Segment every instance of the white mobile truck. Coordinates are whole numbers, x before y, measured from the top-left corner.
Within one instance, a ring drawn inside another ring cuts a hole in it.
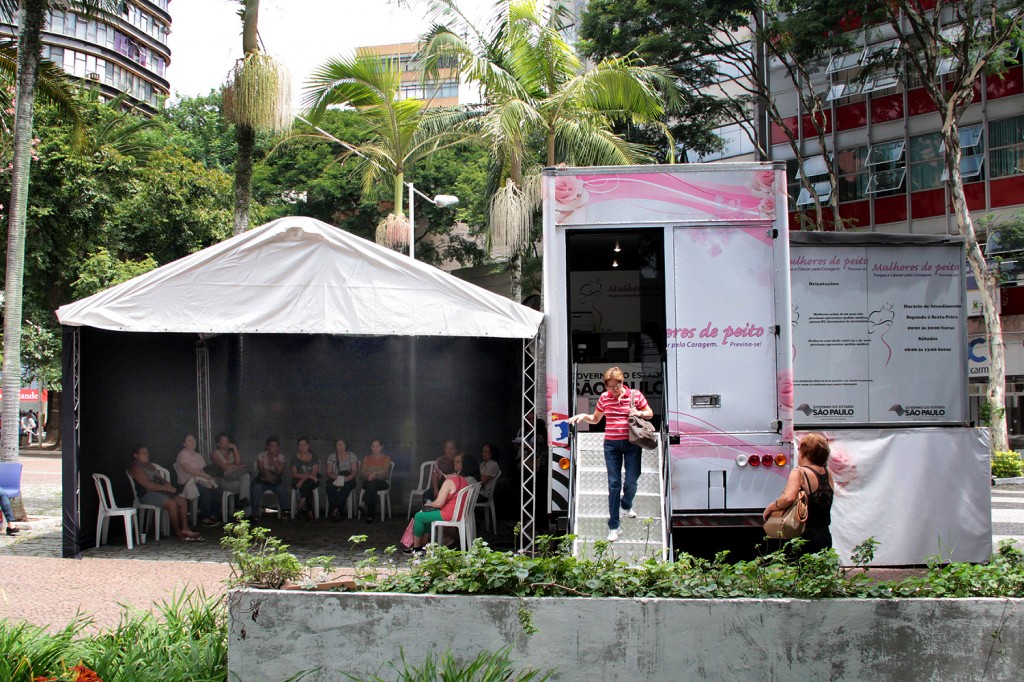
[[[590,411],[604,388],[600,375],[611,365],[625,369],[628,385],[640,388],[652,404],[662,437],[659,449],[645,452],[639,490],[634,506],[641,518],[624,520],[615,552],[627,556],[669,554],[672,525],[747,524],[781,491],[792,464],[793,419],[789,255],[784,168],[778,163],[736,163],[665,166],[548,169],[544,171],[544,308],[546,316],[546,426],[551,457],[547,508],[552,515],[567,514],[580,551],[607,533],[608,493],[603,454],[603,423],[571,435],[566,419],[575,412]]]

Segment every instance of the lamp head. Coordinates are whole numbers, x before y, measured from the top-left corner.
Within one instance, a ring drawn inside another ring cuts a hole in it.
[[[433,200],[433,203],[437,206],[442,208],[457,205],[459,202],[459,197],[452,195],[436,195]]]

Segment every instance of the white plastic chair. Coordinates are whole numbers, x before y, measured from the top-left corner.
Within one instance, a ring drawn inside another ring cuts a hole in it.
[[[153,514],[154,541],[159,542],[162,528],[164,535],[170,535],[170,517],[164,513],[165,510],[160,506],[141,503],[138,497],[135,479],[131,475],[130,471],[125,471],[130,483],[130,485],[133,495],[133,506],[138,512],[138,518],[140,526],[140,531],[145,531],[149,526],[149,514]]]
[[[225,524],[230,521],[235,510],[235,493],[222,489],[222,520]],[[198,496],[189,500],[189,513],[192,525],[197,525],[200,521],[198,517]],[[179,486],[185,486],[188,475],[183,470],[177,462],[174,466],[177,481]],[[165,476],[170,481],[169,473],[162,467],[155,465]],[[196,487],[200,484],[195,483]]]
[[[422,495],[430,486],[430,479],[434,461],[428,461],[421,464],[418,483],[417,487],[410,492],[409,503],[407,513],[407,520],[412,518],[414,504],[418,507],[422,505]]]
[[[475,538],[475,526],[472,512],[480,487],[480,483],[475,483],[464,488],[458,492],[453,512],[453,517],[451,521],[442,520],[433,522],[431,526],[431,543],[437,543],[439,537],[442,533],[441,529],[449,527],[455,528],[459,534],[461,551],[465,551]]]
[[[490,486],[490,494],[489,499],[481,501],[478,493],[478,498],[474,506],[474,516],[477,509],[484,509],[485,532],[489,530],[496,533],[496,509],[494,501],[494,495],[496,488],[497,481],[500,477],[501,471],[492,479]],[[487,524],[490,520],[490,525]],[[490,517],[488,519],[488,512]]]
[[[280,507],[280,502],[276,493],[272,490],[262,490],[261,499],[257,500],[258,508],[260,511],[269,509],[277,512],[278,518],[283,518],[283,511]],[[268,505],[267,500],[267,495],[271,496],[272,503]]]
[[[222,520],[225,524],[231,521],[235,510],[235,493],[222,489]],[[197,497],[190,500],[190,514],[193,524],[199,524],[198,513],[198,504],[199,498]]]
[[[395,465],[394,460],[390,464],[385,480],[389,484],[386,489],[377,491],[378,498],[381,517],[381,522],[385,521],[386,516],[393,518],[390,495],[392,476]],[[362,504],[365,491],[360,484],[359,497],[360,507]]]
[[[314,503],[313,507],[314,517],[318,519],[320,518],[320,490],[319,485],[313,489],[313,497]],[[293,487],[291,489],[291,518],[295,520],[297,513],[297,506],[299,490]]]
[[[122,516],[124,520],[127,545],[127,549],[133,549],[135,544],[139,543],[138,511],[133,507],[117,507],[110,480],[107,476],[94,472],[93,477],[99,497],[100,507],[97,520],[96,533],[96,547],[99,548],[101,544],[106,544],[108,535],[109,522],[112,517]]]
[[[358,489],[353,489],[346,499],[345,508],[348,519],[352,519],[356,513],[356,507],[355,503],[357,495]],[[325,491],[321,497],[322,503],[321,507],[323,517],[326,517],[328,509],[329,503],[326,490],[327,486],[333,485],[332,481],[325,479],[325,483],[320,486]]]
[[[231,517],[234,513],[234,494],[227,491],[223,488],[220,488],[223,493],[220,499],[220,518],[225,523],[231,520]],[[194,498],[188,501],[190,505],[188,512],[193,519],[193,523],[199,523],[199,498]]]

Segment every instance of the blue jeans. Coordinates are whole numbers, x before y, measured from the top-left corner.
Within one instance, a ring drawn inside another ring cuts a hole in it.
[[[223,495],[223,490],[218,485],[212,488],[196,483],[199,494],[198,507],[198,513],[201,519],[209,518],[220,519],[222,510],[221,506]]]
[[[263,480],[257,480],[252,483],[250,498],[252,515],[255,517],[259,516],[262,511],[261,502],[264,491],[271,491],[277,496],[281,516],[283,516],[290,507],[290,499],[284,482],[280,481],[276,484]]]
[[[344,508],[349,496],[356,486],[356,480],[354,477],[351,481],[346,481],[344,485],[339,487],[334,485],[333,480],[326,485],[327,498],[329,503],[328,508],[328,513],[332,514],[336,511],[340,514],[344,513]]]
[[[9,524],[15,521],[15,516],[11,506],[9,498],[6,492],[3,488],[0,488],[0,509]]]
[[[642,451],[640,447],[633,445],[627,440],[604,440],[605,459],[608,478],[609,500],[609,529],[618,529],[620,525],[620,510],[631,510],[637,489],[637,482],[640,475]],[[625,466],[625,481],[622,476],[623,462]]]

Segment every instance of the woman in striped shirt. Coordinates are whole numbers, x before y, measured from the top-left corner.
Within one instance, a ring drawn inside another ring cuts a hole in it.
[[[631,389],[623,383],[624,375],[619,367],[610,367],[603,375],[606,390],[599,399],[593,414],[580,413],[569,418],[569,424],[576,424],[581,420],[593,425],[606,418],[604,449],[609,485],[609,532],[607,538],[611,543],[619,539],[620,511],[630,518],[636,518],[636,513],[632,508],[641,469],[641,448],[629,443],[628,417],[634,415],[649,419],[653,416],[653,411],[643,394],[638,389]],[[623,481],[623,463],[625,467],[625,478]]]

